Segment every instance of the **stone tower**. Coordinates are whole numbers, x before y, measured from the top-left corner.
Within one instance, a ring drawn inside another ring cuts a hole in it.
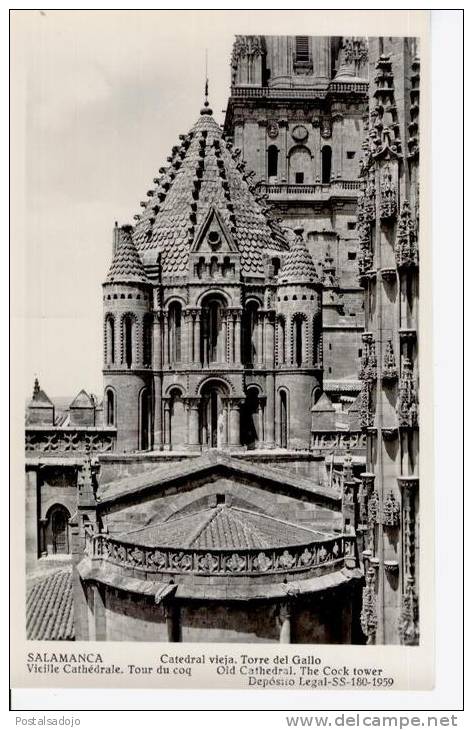
[[[415,39],[384,38],[370,40],[370,127],[361,169],[364,191],[358,211],[358,224],[361,248],[360,265],[360,282],[364,289],[366,326],[361,373],[361,422],[367,434],[367,471],[363,474],[358,496],[366,580],[362,617],[363,625],[369,643],[418,643],[418,481],[418,281],[419,199],[418,176],[419,137],[419,63]]]
[[[231,142],[226,141],[206,101],[196,125],[176,145],[147,196],[134,227],[116,228],[114,258],[104,286],[104,415],[106,424],[117,426],[117,450],[199,451],[213,448],[233,450],[283,448],[302,450],[310,449],[311,408],[322,388],[321,285],[312,258],[299,230],[291,247],[287,236],[262,205],[252,178]]]
[[[341,394],[356,396],[359,391],[358,368],[362,345],[361,338],[364,324],[362,291],[357,278],[359,242],[356,227],[356,207],[360,186],[359,165],[367,115],[368,68],[366,39],[350,37],[293,36],[236,36],[231,63],[231,92],[225,117],[225,131],[232,139],[255,176],[259,191],[267,196],[268,203],[285,224],[294,229],[304,227],[307,246],[315,262],[322,260],[329,245],[337,282],[336,292],[337,306],[333,306],[333,285],[323,304],[325,388],[334,401],[339,401]]]
[[[117,427],[117,448],[122,451],[132,451],[150,448],[151,412],[150,408],[152,387],[151,372],[151,326],[150,313],[152,306],[152,287],[133,242],[131,225],[115,229],[113,259],[103,287],[104,321],[104,424]]]
[[[322,388],[322,284],[318,277],[312,258],[302,237],[302,229],[297,229],[295,239],[279,273],[277,295],[277,371],[276,382],[278,397],[280,441],[294,448],[307,448],[307,435],[311,428],[311,414],[310,407],[317,401]]]

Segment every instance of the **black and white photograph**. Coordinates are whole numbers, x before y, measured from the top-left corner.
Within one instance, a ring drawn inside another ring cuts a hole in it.
[[[223,64],[229,78],[224,112],[215,106],[208,49],[201,47],[201,104],[182,103],[180,116],[159,106],[159,81],[155,88],[155,108],[144,121],[159,137],[163,113],[176,134],[165,158],[160,159],[149,146],[155,177],[140,179],[132,217],[107,220],[109,236],[100,238],[86,220],[68,219],[72,246],[77,225],[84,225],[108,266],[100,272],[94,259],[81,262],[81,276],[102,275],[93,297],[101,301],[102,381],[93,393],[79,378],[65,399],[43,359],[41,369],[33,356],[25,429],[26,505],[27,637],[36,640],[280,643],[285,644],[417,644],[419,640],[419,580],[418,359],[419,186],[421,53],[417,37],[235,35],[228,58],[212,57],[212,65]],[[67,159],[58,157],[63,197],[90,184],[93,167],[83,181],[67,174]],[[90,342],[70,330],[61,345],[63,366]],[[135,121],[129,147],[142,148],[144,133]],[[40,119],[32,119],[37,134],[50,143]],[[37,269],[38,285],[44,285],[41,263]],[[88,289],[78,276],[77,292]],[[46,176],[44,193],[54,182]]]

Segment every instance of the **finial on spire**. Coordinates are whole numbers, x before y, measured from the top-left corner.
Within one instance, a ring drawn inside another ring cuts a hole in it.
[[[39,394],[40,388],[39,381],[37,376],[35,376],[33,394],[33,398]]]
[[[204,105],[201,111],[201,115],[212,115],[212,109],[209,108],[208,93],[209,84],[208,77],[208,52],[205,48],[205,80],[204,97],[205,95]]]

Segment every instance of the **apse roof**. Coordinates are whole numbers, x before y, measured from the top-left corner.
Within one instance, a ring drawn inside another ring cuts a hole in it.
[[[173,547],[203,549],[250,549],[278,547],[309,543],[327,536],[323,533],[304,527],[258,512],[235,506],[220,505],[212,508],[206,508],[162,522],[153,524],[120,537],[125,540],[131,540],[136,544],[147,546]]]
[[[120,228],[116,247],[110,268],[106,278],[106,283],[150,283],[147,276],[142,262],[133,242],[132,231],[132,226],[124,226]]]
[[[241,268],[243,275],[263,274],[263,254],[267,251],[283,251],[288,249],[288,243],[278,224],[269,217],[256,197],[251,174],[247,173],[237,150],[224,140],[222,131],[211,115],[211,110],[206,106],[197,121],[187,135],[181,135],[180,144],[173,148],[167,168],[161,168],[159,177],[154,179],[154,187],[148,191],[148,201],[141,204],[144,208],[136,224],[134,235],[134,242],[140,254],[150,260],[153,251],[161,253],[161,270],[163,275],[183,275],[187,273],[189,252],[197,234],[211,207],[218,210],[241,256]]]
[[[285,257],[278,279],[280,283],[285,283],[305,281],[318,282],[319,280],[315,266],[311,255],[302,236],[302,232],[298,230],[292,244],[289,252]]]

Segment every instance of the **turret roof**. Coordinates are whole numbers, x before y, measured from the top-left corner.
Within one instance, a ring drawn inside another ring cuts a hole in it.
[[[279,283],[302,282],[302,281],[313,282],[318,282],[318,275],[312,258],[309,252],[300,230],[295,230],[296,235],[289,252],[285,259],[278,278]]]
[[[187,273],[189,252],[197,234],[211,207],[218,210],[232,237],[234,243],[241,255],[241,270],[244,275],[263,273],[263,254],[267,251],[283,251],[288,249],[288,243],[278,224],[270,218],[261,204],[263,198],[257,196],[251,173],[245,172],[245,167],[239,158],[239,152],[224,140],[222,131],[213,118],[207,105],[188,135],[181,135],[181,144],[173,148],[168,167],[160,169],[160,177],[154,179],[155,187],[148,192],[148,201],[141,204],[144,209],[137,222],[134,233],[134,241],[140,255],[154,250],[161,253],[161,270],[163,275],[183,275]]]
[[[106,278],[106,283],[149,283],[143,264],[134,244],[132,234],[132,226],[122,226],[119,231],[118,239],[112,262]]]
[[[38,378],[35,378],[34,385],[33,394],[30,403],[30,405],[35,407],[40,406],[48,406],[52,407],[53,403],[47,395],[44,390],[41,389]]]

